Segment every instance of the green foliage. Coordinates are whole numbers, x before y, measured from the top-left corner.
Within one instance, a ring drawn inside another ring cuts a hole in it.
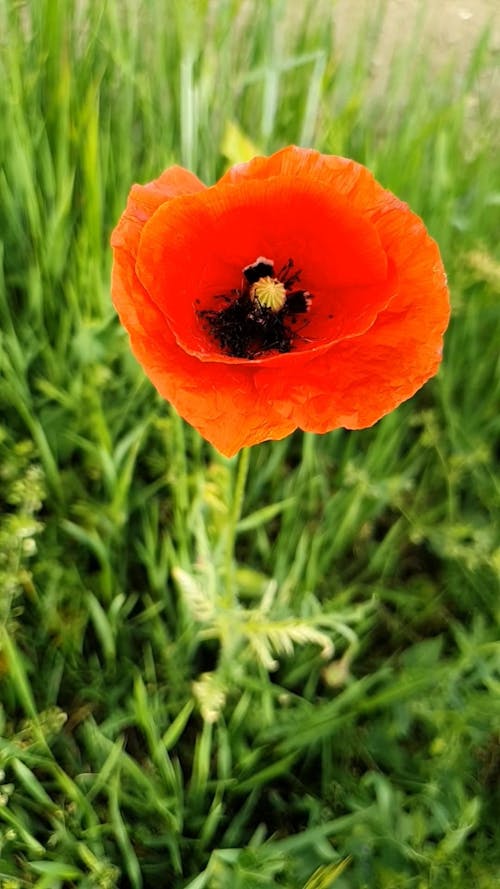
[[[372,91],[370,67],[383,21],[378,7],[346,49],[335,41],[335,5],[271,3],[60,0],[0,1],[0,228],[2,239],[0,274],[0,683],[0,885],[5,889],[112,889],[116,887],[347,889],[494,887],[500,878],[499,829],[500,723],[498,409],[498,251],[499,165],[490,75],[494,60],[485,34],[466,65],[429,68],[428,59],[410,52],[414,31],[388,67],[384,95]],[[133,181],[148,181],[174,160],[189,166],[208,182],[251,150],[269,151],[292,142],[354,156],[423,215],[443,250],[455,306],[442,371],[418,396],[366,432],[295,436],[253,450],[249,465],[218,457],[158,399],[136,365],[110,305],[108,236]]]

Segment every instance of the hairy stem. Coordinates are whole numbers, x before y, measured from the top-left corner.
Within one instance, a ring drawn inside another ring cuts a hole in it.
[[[232,501],[230,507],[225,544],[225,560],[224,567],[225,587],[223,603],[225,607],[230,608],[237,604],[235,574],[234,549],[238,522],[240,518],[242,509],[250,455],[250,448],[245,448],[239,453],[236,477],[232,494]]]

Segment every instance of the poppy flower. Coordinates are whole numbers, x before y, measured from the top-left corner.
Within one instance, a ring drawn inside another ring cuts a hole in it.
[[[445,275],[438,248],[419,218],[401,201],[377,183],[368,169],[351,160],[293,146],[233,167],[213,187],[206,187],[194,174],[178,166],[169,167],[155,182],[132,186],[125,210],[112,235],[113,252],[112,297],[121,320],[129,334],[132,351],[161,395],[224,455],[231,456],[242,447],[286,436],[297,428],[321,434],[341,426],[352,430],[370,426],[415,393],[439,369],[443,335],[449,319],[449,301]]]

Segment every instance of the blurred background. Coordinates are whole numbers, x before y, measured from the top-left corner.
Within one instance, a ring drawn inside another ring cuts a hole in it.
[[[500,885],[499,791],[500,739],[498,376],[500,154],[498,140],[499,15],[497,2],[287,2],[283,0],[0,0],[0,886],[4,889],[126,888],[247,889],[276,886],[291,889],[436,889]],[[228,610],[220,590],[239,463],[218,456],[160,400],[132,357],[109,300],[110,236],[133,182],[148,182],[173,162],[189,167],[210,185],[229,165],[292,143],[355,158],[421,215],[442,249],[454,310],[441,371],[416,397],[367,431],[295,436],[253,449],[236,540],[238,610]]]
[[[387,0],[383,7],[379,7],[377,18],[380,26],[380,35],[373,63],[375,71],[380,71],[382,81],[389,69],[387,62],[406,38],[412,36],[416,38],[412,48],[414,54],[425,56],[429,64],[438,70],[442,65],[453,64],[458,72],[463,72],[483,31],[488,28],[491,50],[499,51],[500,25],[497,5],[494,0],[473,0],[469,3],[456,0],[444,0],[437,7],[418,0]],[[366,0],[352,3],[347,0],[336,0],[336,25],[337,37],[340,44],[348,44],[353,34],[370,12],[374,13],[374,6]]]

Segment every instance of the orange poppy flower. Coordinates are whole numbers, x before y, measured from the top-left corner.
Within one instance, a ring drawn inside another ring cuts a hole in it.
[[[147,186],[134,185],[111,240],[114,252],[112,299],[130,338],[132,351],[159,392],[222,453],[230,457],[243,447],[270,439],[281,439],[297,428],[321,434],[339,427],[356,429],[370,426],[416,392],[438,370],[449,313],[448,289],[439,251],[420,219],[402,202],[378,184],[366,168],[351,160],[290,146],[269,157],[259,157],[230,169],[213,187],[207,187],[189,171],[174,165]]]

